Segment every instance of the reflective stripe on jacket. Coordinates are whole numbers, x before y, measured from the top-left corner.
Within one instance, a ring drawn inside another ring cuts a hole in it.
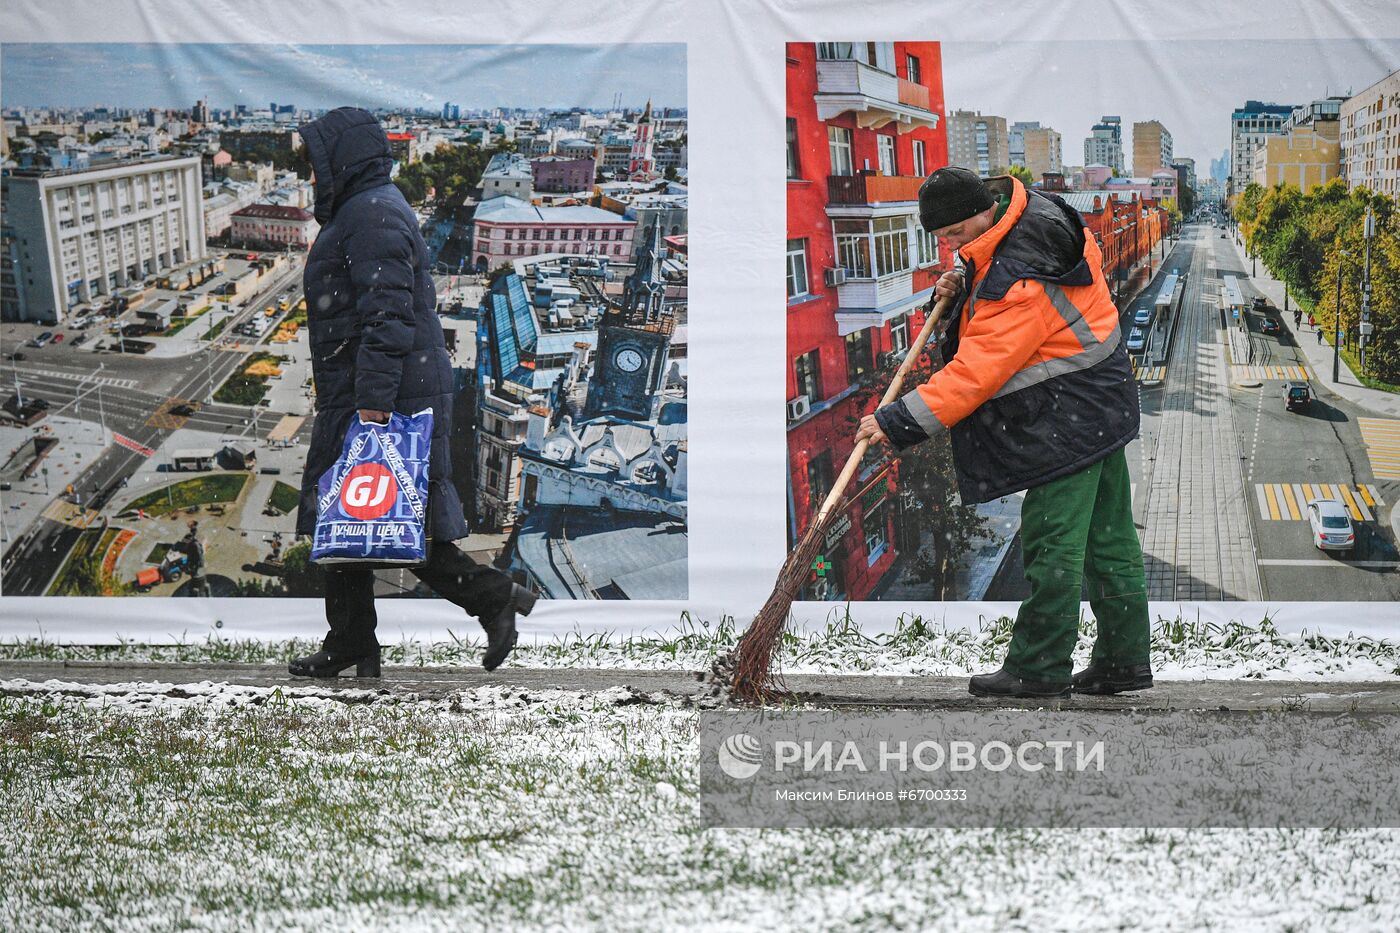
[[[875,414],[885,432],[899,449],[949,431],[963,501],[986,502],[1084,468],[1128,443],[1139,431],[1138,399],[1120,329],[1118,313],[1103,278],[1101,252],[1077,213],[1058,197],[1028,190],[1013,177],[988,179],[988,186],[1011,197],[1010,208],[991,229],[961,249],[970,288],[942,350],[946,365],[928,380]]]

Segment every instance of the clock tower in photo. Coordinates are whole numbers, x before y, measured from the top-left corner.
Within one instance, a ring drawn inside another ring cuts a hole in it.
[[[583,414],[585,419],[607,416],[636,421],[651,421],[656,417],[665,380],[669,346],[675,327],[674,311],[667,306],[665,296],[666,284],[661,274],[660,224],[653,224],[649,232],[649,247],[640,257],[634,271],[627,279],[620,302],[609,305],[598,325],[597,350]]]

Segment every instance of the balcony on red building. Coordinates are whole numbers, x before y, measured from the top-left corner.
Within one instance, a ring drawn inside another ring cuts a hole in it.
[[[854,114],[857,127],[864,129],[877,129],[893,123],[901,134],[917,128],[937,126],[941,115],[930,109],[929,88],[898,76],[894,53],[895,42],[827,42],[817,44],[817,93],[815,97],[818,119],[825,121],[849,112]]]
[[[862,173],[854,175],[838,175],[828,176],[828,203],[832,205],[870,205],[899,202],[917,202],[918,189],[925,179],[921,176],[888,176]]]
[[[922,306],[948,253],[924,233],[917,220],[917,190],[927,174],[948,163],[943,111],[939,43],[854,43],[794,43],[787,46],[788,224],[788,369],[789,535],[793,541],[805,530],[852,449],[855,423],[875,406],[902,353],[922,324]],[[897,463],[872,456],[847,492],[853,496],[828,532],[824,546],[830,570],[805,593],[808,599],[868,599],[893,567],[902,533]]]

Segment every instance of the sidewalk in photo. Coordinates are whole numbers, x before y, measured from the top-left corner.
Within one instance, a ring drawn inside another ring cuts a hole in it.
[[[959,567],[957,591],[965,594],[964,599],[976,601],[985,599],[988,590],[1001,568],[1019,530],[1025,493],[1019,492],[999,499],[977,505],[977,513],[988,522],[988,535],[976,539],[971,557]]]
[[[111,433],[94,422],[64,415],[52,415],[32,427],[13,425],[0,426],[0,476],[9,486],[0,497],[0,545],[6,550],[23,535],[41,514],[76,527],[86,527],[96,515],[80,507],[81,501],[93,492],[89,489],[76,489],[79,505],[60,498],[66,486],[77,481],[87,467],[100,456],[111,440]],[[33,444],[36,436],[57,440],[31,476],[24,478],[21,474],[33,459]]]
[[[385,666],[383,678],[298,679],[275,665],[112,662],[0,661],[0,696],[62,692],[65,684],[168,684],[172,695],[206,692],[203,685],[220,684],[291,688],[340,689],[355,691],[346,701],[353,702],[366,689],[413,698],[433,699],[484,686],[545,690],[601,691],[622,688],[658,701],[705,702],[711,691],[699,672],[505,667],[490,674],[477,668]],[[1053,708],[1068,712],[1091,710],[1265,710],[1306,712],[1400,712],[1400,682],[1161,680],[1151,690],[1115,696],[1075,695],[1065,700],[978,699],[968,695],[966,677],[790,674],[783,679],[799,701],[830,707],[887,707],[936,709]],[[183,690],[180,685],[200,685],[199,691]]]
[[[1318,344],[1315,331],[1304,322],[1301,328],[1294,326],[1290,302],[1290,313],[1280,313],[1281,324],[1291,333],[1313,372],[1317,383],[1345,399],[1378,415],[1400,419],[1400,394],[1373,389],[1363,385],[1344,360],[1339,361],[1339,382],[1332,381],[1333,347],[1328,343]],[[1270,275],[1261,262],[1257,263],[1258,274],[1251,277],[1248,273],[1251,264],[1241,244],[1232,237],[1230,240],[1245,272],[1241,282],[1253,285],[1255,291],[1267,298],[1272,305],[1281,310],[1284,306],[1284,285]]]

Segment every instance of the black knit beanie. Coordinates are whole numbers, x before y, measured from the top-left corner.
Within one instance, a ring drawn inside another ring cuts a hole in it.
[[[994,206],[995,201],[990,191],[976,173],[962,167],[947,166],[932,173],[921,185],[918,192],[921,224],[929,232],[959,223]]]

